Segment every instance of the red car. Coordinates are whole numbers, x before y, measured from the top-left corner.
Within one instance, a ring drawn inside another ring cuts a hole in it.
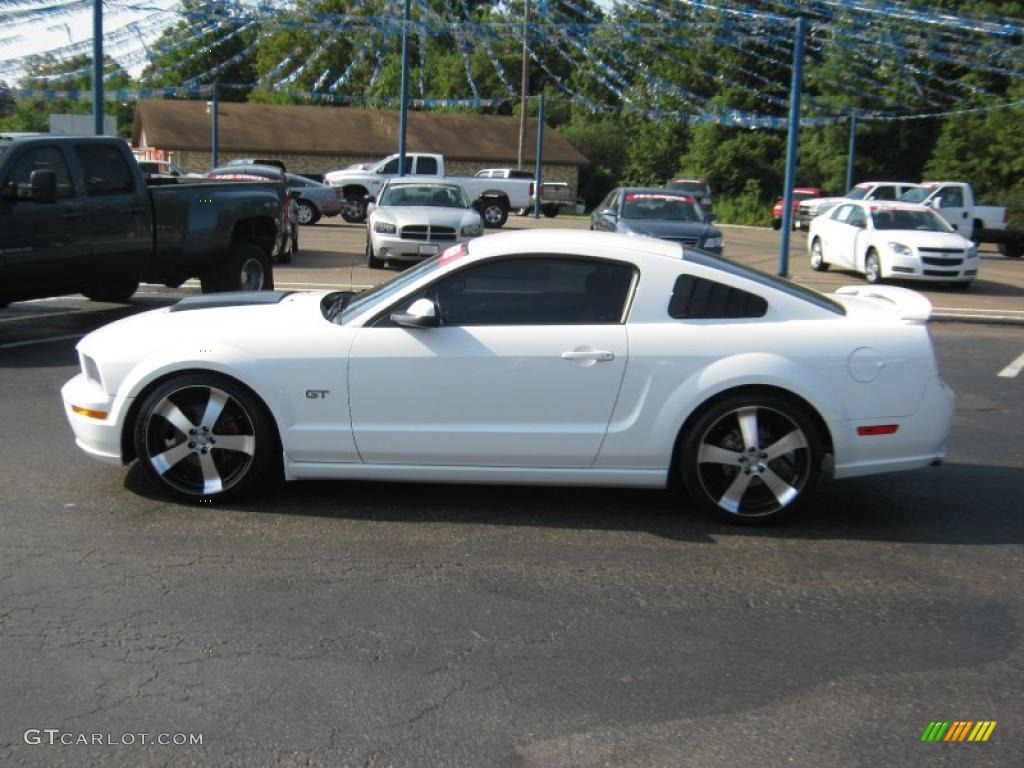
[[[793,189],[792,212],[792,217],[791,221],[795,224],[796,220],[800,201],[824,196],[823,189],[815,187],[797,187]],[[775,230],[780,230],[782,225],[783,205],[783,198],[779,197],[775,202],[772,211],[771,227]]]

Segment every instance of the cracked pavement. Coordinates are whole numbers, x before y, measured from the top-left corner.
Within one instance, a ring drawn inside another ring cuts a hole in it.
[[[19,766],[537,766],[1017,766],[1024,751],[1020,493],[1024,456],[1007,424],[1024,424],[1020,384],[985,374],[1020,343],[1010,330],[946,327],[933,331],[945,376],[966,398],[958,417],[951,460],[940,469],[825,485],[808,515],[783,529],[743,530],[718,526],[664,492],[311,482],[271,488],[260,498],[215,508],[180,506],[150,492],[137,468],[117,469],[91,462],[74,447],[56,392],[76,364],[70,342],[7,351],[0,360],[0,418],[6,427],[0,489],[0,763]],[[22,735],[30,727],[76,733],[202,733],[202,746],[28,745]],[[999,720],[988,744],[921,744],[918,738],[930,719]]]

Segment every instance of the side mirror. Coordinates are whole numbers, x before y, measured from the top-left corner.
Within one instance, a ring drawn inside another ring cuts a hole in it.
[[[30,179],[31,193],[31,201],[41,203],[53,203],[56,199],[57,194],[56,185],[56,173],[51,170],[36,170],[31,173]]]
[[[612,209],[605,209],[600,212],[600,215],[610,218],[617,218],[617,213]]]
[[[937,210],[942,208],[942,199],[939,197],[935,197],[925,203],[930,207]]]
[[[402,327],[419,328],[435,327],[439,325],[439,320],[434,302],[426,298],[422,298],[413,302],[405,312],[393,312],[390,316],[391,321]]]
[[[289,199],[293,200],[297,200],[301,198],[302,194],[301,190],[293,189],[288,191],[287,195]]]
[[[704,216],[704,223],[711,223],[717,219],[717,215],[714,213],[706,213]]]
[[[364,202],[368,205],[376,203],[376,196],[368,194],[364,196]]]

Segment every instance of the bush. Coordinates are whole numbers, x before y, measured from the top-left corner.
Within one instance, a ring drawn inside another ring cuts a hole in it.
[[[745,183],[743,192],[738,195],[716,197],[714,207],[718,222],[725,224],[731,224],[765,226],[770,223],[772,204],[763,200],[760,193],[760,187],[757,181],[749,178]]]

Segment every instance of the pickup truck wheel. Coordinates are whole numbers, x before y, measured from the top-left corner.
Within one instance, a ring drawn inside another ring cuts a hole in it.
[[[482,209],[481,213],[485,226],[489,228],[501,228],[507,221],[509,210],[507,206],[499,200],[485,200]]]
[[[1024,253],[1024,245],[1007,243],[1000,243],[998,247],[1001,253],[1008,258],[1021,258]]]
[[[226,263],[219,269],[201,277],[202,292],[273,290],[273,276],[270,261],[265,252],[258,244],[249,242],[236,245]]]
[[[556,218],[561,208],[556,204],[546,204],[541,206],[541,210],[544,216],[548,218]]]
[[[109,281],[86,288],[81,292],[89,299],[102,302],[127,302],[137,290],[139,285],[139,279],[126,279]]]
[[[226,500],[251,488],[273,473],[276,442],[269,417],[263,404],[248,390],[229,378],[206,372],[178,376],[169,380],[150,393],[143,402],[133,430],[135,448],[148,479],[158,488],[186,501]]]
[[[364,200],[357,198],[346,198],[341,213],[343,219],[349,223],[362,223],[367,218],[367,207]]]
[[[367,262],[367,266],[371,269],[383,269],[385,265],[385,261],[377,258],[374,253],[370,240],[368,239],[366,243],[366,247],[365,251]]]
[[[317,223],[321,217],[314,204],[308,201],[299,199],[297,206],[297,215],[298,223],[304,225],[313,225]]]
[[[771,228],[777,231],[781,230],[781,219],[777,218],[772,218],[771,223]]]

